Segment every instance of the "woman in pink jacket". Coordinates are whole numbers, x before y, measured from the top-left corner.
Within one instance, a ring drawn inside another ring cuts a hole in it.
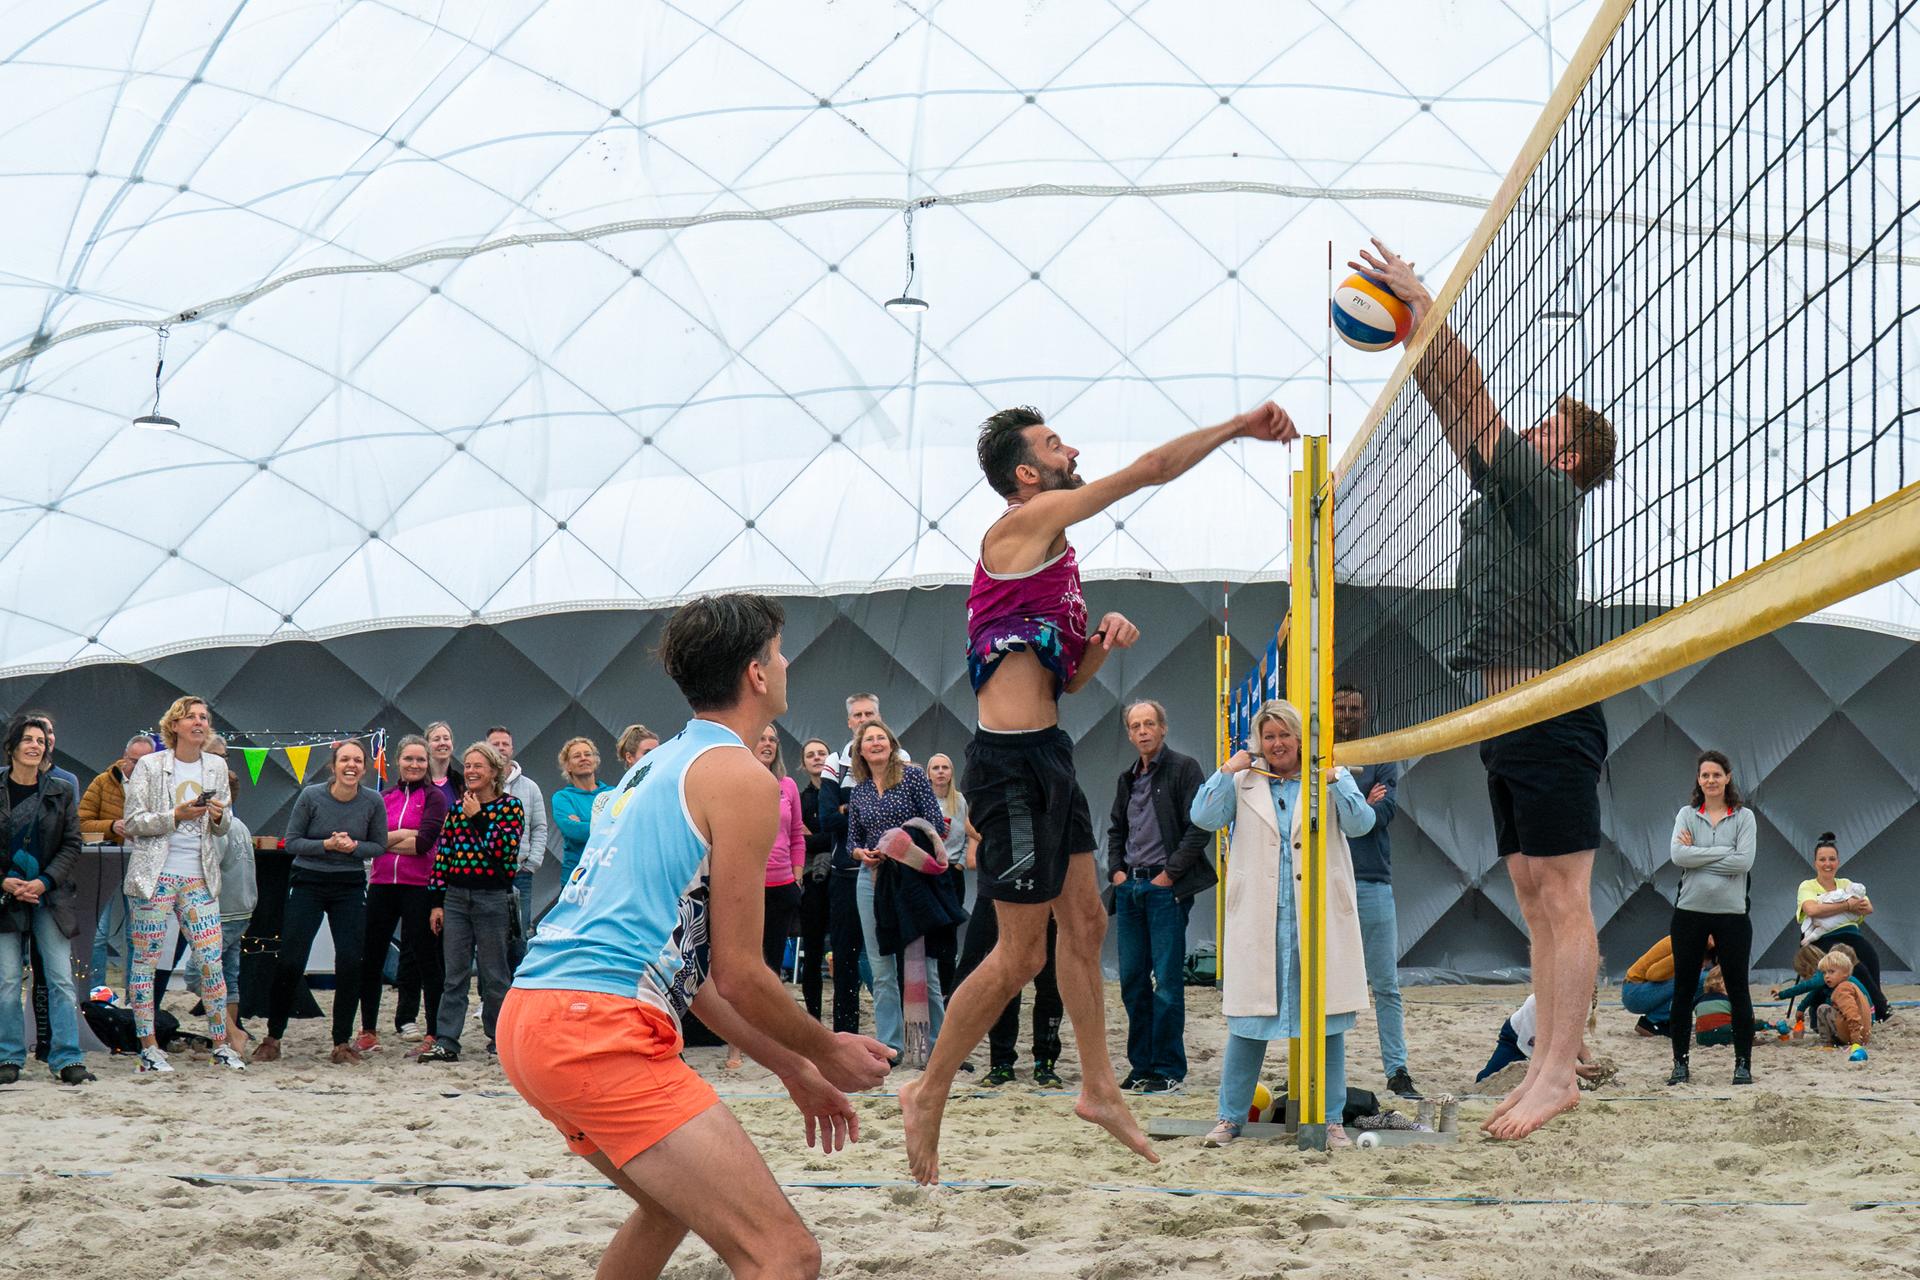
[[[444,791],[431,780],[429,746],[424,738],[409,734],[400,740],[396,759],[397,783],[383,794],[389,826],[385,852],[373,859],[369,871],[366,930],[360,977],[361,1030],[352,1047],[361,1054],[380,1050],[377,1030],[385,963],[396,924],[417,962],[424,991],[437,995],[443,984],[443,954],[429,922],[436,895],[427,887],[449,805]],[[426,1036],[421,1048],[434,1044],[436,1000],[429,997],[424,1008]]]
[[[765,908],[763,924],[763,957],[775,974],[781,974],[788,939],[798,916],[803,894],[799,881],[805,865],[807,828],[804,823],[798,784],[786,774],[777,728],[769,724],[753,747],[756,755],[780,782],[780,827],[768,857],[765,873]],[[728,1045],[727,1069],[736,1069],[742,1064],[738,1050]]]

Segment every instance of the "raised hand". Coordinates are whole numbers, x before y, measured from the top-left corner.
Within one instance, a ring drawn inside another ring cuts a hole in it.
[[[1236,417],[1237,433],[1240,437],[1272,442],[1288,442],[1299,438],[1299,431],[1285,410],[1268,401]]]
[[[1432,299],[1414,270],[1415,264],[1398,256],[1376,237],[1371,242],[1378,256],[1363,249],[1359,251],[1360,261],[1349,261],[1348,265],[1356,270],[1364,271],[1377,277],[1397,296],[1411,305],[1423,306]]]
[[[1230,757],[1223,768],[1230,774],[1242,772],[1252,767],[1254,762],[1254,758],[1249,750],[1243,748]]]

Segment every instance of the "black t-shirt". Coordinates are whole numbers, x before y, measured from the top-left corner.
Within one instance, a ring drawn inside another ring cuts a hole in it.
[[[1461,512],[1461,546],[1455,585],[1466,620],[1461,643],[1447,659],[1456,672],[1498,667],[1549,669],[1576,656],[1573,620],[1577,606],[1577,548],[1583,495],[1570,475],[1548,463],[1532,445],[1509,429],[1500,431],[1490,462],[1470,453],[1466,466],[1477,495]]]
[[[9,774],[7,778],[7,788],[11,807],[17,809],[27,800],[37,794],[39,787],[39,780],[26,784],[19,783]]]

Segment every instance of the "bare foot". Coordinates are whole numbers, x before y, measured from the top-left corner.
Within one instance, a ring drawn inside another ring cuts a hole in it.
[[[1535,1079],[1534,1072],[1530,1069],[1523,1078],[1520,1084],[1512,1090],[1499,1102],[1482,1127],[1486,1131],[1491,1132],[1495,1123],[1521,1103],[1533,1085]]]
[[[1490,1123],[1486,1130],[1498,1140],[1516,1140],[1527,1136],[1557,1116],[1577,1107],[1579,1099],[1579,1090],[1576,1084],[1569,1082],[1561,1086],[1540,1082],[1528,1091],[1524,1098],[1496,1122]]]
[[[1123,1099],[1117,1093],[1111,1098],[1092,1099],[1083,1091],[1075,1105],[1074,1112],[1080,1119],[1104,1128],[1126,1147],[1152,1164],[1160,1163],[1160,1159]]]
[[[899,1091],[903,1129],[911,1174],[922,1186],[938,1183],[938,1145],[947,1094],[927,1090],[925,1079],[921,1077],[902,1085]]]
[[[339,1044],[334,1046],[330,1056],[330,1062],[335,1065],[363,1063],[364,1057],[348,1044]]]
[[[277,1061],[281,1055],[279,1039],[269,1036],[260,1040],[254,1049],[251,1059],[254,1062],[270,1062]]]
[[[740,1070],[743,1066],[743,1060],[741,1056],[737,1054],[731,1054],[725,1059],[724,1069],[729,1070]]]

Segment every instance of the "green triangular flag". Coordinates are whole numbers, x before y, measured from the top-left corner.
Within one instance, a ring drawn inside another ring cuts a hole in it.
[[[242,748],[242,753],[244,757],[251,784],[257,785],[262,768],[267,755],[267,748]]]

